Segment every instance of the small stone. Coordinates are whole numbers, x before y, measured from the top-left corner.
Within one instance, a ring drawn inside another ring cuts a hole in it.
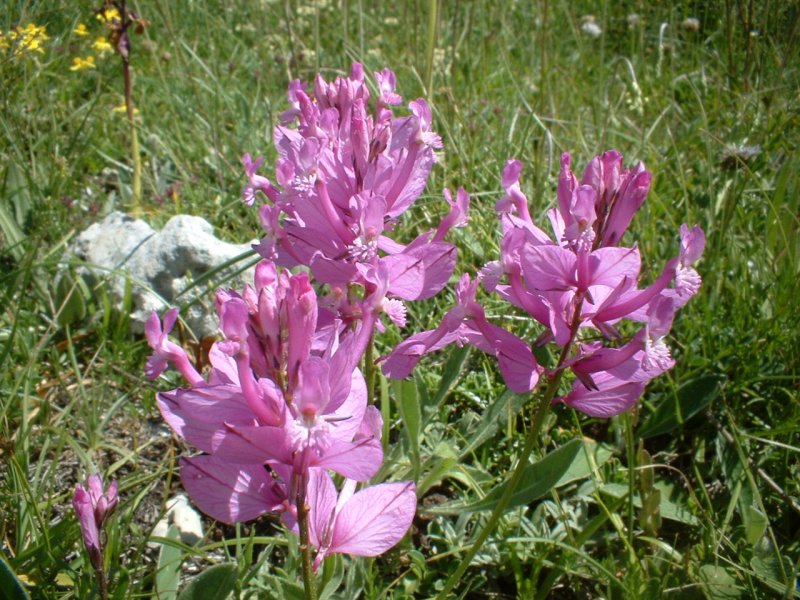
[[[170,525],[174,525],[179,534],[181,542],[187,545],[192,546],[202,539],[204,535],[201,518],[191,505],[184,494],[178,494],[167,502],[167,510],[165,514],[152,530],[151,537],[166,537]],[[147,546],[154,548],[161,546],[160,542],[150,541]]]
[[[698,32],[700,28],[700,21],[695,17],[688,17],[681,23],[681,27],[686,31],[693,32]]]
[[[180,215],[171,218],[159,233],[144,221],[119,212],[112,212],[102,221],[94,224],[79,235],[71,244],[65,258],[69,260],[80,259],[85,263],[79,270],[91,287],[105,279],[118,309],[121,309],[127,281],[131,284],[133,307],[131,314],[131,329],[140,334],[152,311],[163,313],[169,306],[196,301],[180,315],[198,339],[217,334],[217,321],[209,285],[224,278],[225,273],[219,273],[209,282],[186,291],[197,279],[251,250],[250,244],[231,244],[215,237],[212,225],[200,217]],[[249,269],[224,285],[234,288],[252,280],[253,270]],[[235,263],[226,270],[229,274],[238,268]]]
[[[755,159],[762,153],[761,145],[734,144],[725,145],[720,158],[720,167],[724,170],[733,170],[743,168],[746,164],[751,162]]]
[[[590,37],[595,38],[599,38],[602,34],[602,29],[597,23],[594,16],[590,15],[586,15],[583,19],[583,22],[581,28],[582,32]]]

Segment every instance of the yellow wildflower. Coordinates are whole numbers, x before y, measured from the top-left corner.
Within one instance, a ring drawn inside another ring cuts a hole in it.
[[[0,31],[0,49],[7,49],[11,48],[13,56],[18,57],[23,55],[28,52],[34,52],[43,53],[42,43],[50,38],[46,35],[46,27],[29,23],[23,28],[16,28],[4,33]]]
[[[112,107],[112,112],[115,113],[126,113],[127,111],[126,105],[123,103],[113,108]],[[139,112],[138,108],[133,107],[133,111],[134,115],[138,114]]]
[[[24,44],[20,44],[21,50],[26,50],[30,52],[37,52],[41,54],[45,51],[43,49],[41,46],[41,41],[37,38],[32,39],[26,40],[25,39]]]
[[[43,41],[50,38],[46,35],[46,26],[38,26],[33,23],[28,23],[25,28],[25,35],[31,37],[35,37]]]
[[[76,35],[81,36],[88,36],[89,34],[88,30],[85,24],[81,23],[79,23],[75,29],[73,31]]]
[[[72,66],[70,68],[71,71],[77,71],[87,69],[92,69],[96,68],[94,56],[90,55],[85,59],[78,57],[74,57]]]
[[[32,24],[28,24],[24,30],[24,34],[20,42],[20,47],[22,50],[33,51],[43,53],[43,49],[41,43],[50,38],[46,35],[46,31],[45,27],[38,27]]]
[[[112,7],[113,8],[107,8],[97,13],[96,18],[104,23],[108,23],[112,21],[121,21],[120,15],[117,9]]]
[[[92,48],[97,52],[102,55],[112,50],[112,46],[106,39],[104,36],[99,36],[96,40],[92,45]]]

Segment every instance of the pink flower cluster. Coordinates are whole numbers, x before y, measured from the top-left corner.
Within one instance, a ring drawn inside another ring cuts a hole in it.
[[[288,96],[292,107],[281,116],[284,124],[275,128],[274,140],[279,156],[275,169],[277,186],[257,172],[264,159],[243,158],[248,181],[242,196],[251,205],[260,191],[268,202],[260,207],[260,216],[266,235],[255,248],[262,256],[283,266],[307,265],[316,281],[331,288],[324,304],[333,305],[344,318],[357,318],[359,306],[352,306],[353,287],[361,288],[358,297],[370,296],[374,305],[382,308],[393,322],[402,326],[406,318],[402,301],[430,298],[445,286],[455,267],[457,252],[453,245],[442,240],[450,229],[466,225],[469,197],[462,188],[454,199],[447,189],[443,194],[451,209],[435,230],[424,232],[406,245],[390,237],[398,218],[413,205],[423,191],[436,157],[434,150],[442,146],[440,137],[431,130],[431,110],[422,98],[408,103],[409,115],[395,116],[391,108],[403,102],[395,90],[395,74],[387,68],[374,74],[379,93],[372,114],[369,110],[370,96],[361,64],[355,63],[348,78],[338,77],[330,84],[318,74],[310,91],[299,80],[291,83]]]
[[[229,523],[254,519],[268,512],[279,511],[288,527],[297,531],[298,510],[308,510],[310,541],[317,548],[316,565],[328,554],[338,552],[367,556],[379,554],[396,544],[407,531],[417,507],[414,482],[384,483],[355,492],[356,482],[365,482],[376,474],[383,460],[380,411],[367,404],[366,384],[358,366],[373,330],[376,314],[367,314],[357,327],[345,327],[335,314],[318,306],[317,296],[305,272],[294,276],[263,260],[256,268],[254,287],[247,286],[242,293],[218,291],[216,301],[223,340],[214,343],[209,354],[211,369],[205,378],[194,369],[184,350],[166,339],[178,312],[174,309],[166,314],[163,326],[154,312],[146,326],[146,336],[154,351],[147,374],[154,379],[169,362],[179,369],[192,386],[158,394],[157,401],[163,417],[177,435],[206,454],[180,460],[182,483],[196,505],[212,518]],[[338,494],[329,472],[338,473],[346,481]]]
[[[648,381],[674,366],[665,340],[676,312],[698,291],[701,279],[692,266],[701,256],[706,241],[701,228],[682,225],[680,254],[667,262],[660,275],[649,286],[640,287],[641,256],[637,247],[620,246],[624,234],[650,189],[651,175],[640,162],[631,171],[622,169],[622,156],[613,150],[591,159],[580,182],[571,171],[569,154],[563,154],[557,194],[559,204],[547,213],[555,236],[551,238],[531,220],[527,199],[519,187],[521,163],[512,159],[506,164],[501,181],[506,193],[496,206],[503,228],[500,260],[486,265],[478,277],[485,288],[531,316],[545,328],[535,345],[554,342],[562,352],[557,370],[569,368],[576,377],[571,392],[557,399],[591,416],[609,417],[628,410],[639,400]],[[448,312],[438,329],[415,334],[397,346],[383,364],[385,374],[399,379],[408,376],[422,355],[453,343],[468,343],[496,356],[508,388],[521,393],[534,388],[543,371],[526,342],[487,321],[482,307],[476,301],[477,282],[464,275],[458,285],[456,306]],[[645,324],[626,340],[620,325],[623,320]]]
[[[182,348],[168,339],[178,311],[169,311],[162,322],[154,312],[145,329],[152,352],[145,372],[153,380],[170,364],[180,371],[190,386],[157,394],[158,408],[175,433],[204,454],[181,460],[183,486],[201,510],[220,521],[237,523],[276,511],[295,532],[306,521],[309,541],[317,550],[315,568],[331,552],[374,556],[397,544],[409,527],[417,505],[414,482],[391,482],[355,490],[377,473],[383,460],[380,412],[368,404],[368,389],[359,366],[384,313],[399,327],[406,323],[405,301],[429,298],[444,288],[456,265],[456,248],[443,240],[450,228],[466,225],[470,197],[463,189],[443,194],[451,209],[438,226],[404,244],[390,237],[398,219],[422,194],[442,140],[430,130],[432,112],[422,99],[409,103],[407,115],[395,116],[393,108],[401,103],[392,71],[374,73],[378,95],[372,104],[361,65],[354,63],[349,77],[327,82],[319,75],[310,90],[297,80],[289,86],[290,108],[273,134],[278,154],[274,183],[258,172],[264,159],[245,156],[245,201],[252,206],[258,196],[267,201],[259,209],[266,235],[255,248],[265,258],[256,268],[254,284],[240,292],[218,291],[216,301],[222,338],[210,348],[210,372],[199,374]],[[568,368],[575,376],[572,389],[559,400],[592,416],[609,417],[631,408],[641,396],[646,383],[675,364],[664,341],[676,312],[700,287],[700,277],[692,266],[704,249],[703,231],[681,226],[681,251],[648,286],[640,286],[641,259],[638,248],[619,245],[650,187],[651,176],[641,164],[623,171],[621,154],[611,150],[591,160],[580,183],[571,170],[569,154],[563,155],[557,207],[547,213],[555,235],[552,239],[534,223],[519,184],[521,162],[508,161],[501,180],[506,193],[496,205],[503,228],[500,260],[486,265],[474,282],[465,274],[456,287],[457,302],[437,328],[408,337],[384,359],[383,370],[389,377],[406,378],[424,354],[454,343],[468,343],[496,356],[508,388],[520,393],[532,390],[544,373],[549,379]],[[543,332],[534,345],[553,343],[561,349],[558,364],[548,372],[537,363],[530,344],[489,321],[477,297],[479,283],[543,325]],[[309,271],[291,275],[287,268],[303,265]],[[338,490],[331,473],[343,481]],[[319,298],[313,283],[323,285]]]
[[[381,415],[368,401],[366,383],[358,367],[376,329],[382,330],[381,314],[403,327],[406,317],[404,302],[432,297],[445,286],[455,267],[456,248],[443,240],[450,228],[466,225],[469,198],[464,190],[443,192],[451,210],[436,228],[403,245],[389,236],[398,218],[414,203],[423,190],[442,140],[430,130],[431,112],[424,100],[411,101],[408,114],[396,117],[390,108],[403,102],[395,90],[395,75],[387,69],[375,74],[379,95],[370,114],[370,95],[361,65],[354,63],[350,76],[329,83],[318,75],[310,92],[299,80],[289,85],[290,108],[273,134],[279,157],[275,169],[277,186],[258,172],[264,159],[243,158],[248,182],[244,190],[244,201],[252,206],[258,196],[267,201],[259,210],[266,235],[255,248],[265,259],[256,267],[255,284],[242,292],[219,291],[216,298],[222,339],[210,351],[211,372],[199,374],[181,347],[168,340],[178,312],[168,311],[162,323],[154,313],[145,330],[153,351],[145,372],[154,380],[171,362],[192,386],[158,394],[159,409],[176,434],[206,454],[182,460],[182,484],[200,509],[224,522],[251,520],[269,511],[278,511],[289,528],[299,530],[298,520],[307,513],[310,543],[317,548],[316,565],[333,552],[375,556],[397,543],[409,527],[417,505],[414,482],[385,483],[356,491],[357,484],[373,478],[382,464]],[[290,274],[284,267],[307,266],[310,273]],[[326,286],[325,296],[318,298],[312,282]],[[330,472],[345,478],[338,493]]]

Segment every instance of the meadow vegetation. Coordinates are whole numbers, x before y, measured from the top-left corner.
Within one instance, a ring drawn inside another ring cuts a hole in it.
[[[134,202],[134,170],[120,59],[97,41],[105,32],[92,2],[7,0],[0,16],[0,293],[0,589],[13,598],[92,598],[99,594],[71,505],[75,485],[95,471],[118,481],[120,500],[108,530],[109,597],[175,597],[197,573],[224,561],[237,598],[303,598],[297,543],[272,516],[231,527],[205,520],[206,536],[191,548],[170,538],[150,548],[149,535],[170,497],[181,490],[176,461],[189,448],[166,433],[154,394],[181,384],[174,371],[155,384],[143,376],[149,349],[102,285],[83,284],[63,257],[71,238],[111,210],[133,211],[158,228],[179,212],[202,216],[214,224],[219,237],[238,243],[262,236],[257,212],[242,202],[244,152],[275,162],[271,131],[288,104],[285,91],[290,80],[346,75],[354,61],[369,72],[393,68],[404,99],[426,98],[444,145],[423,196],[408,213],[395,237],[407,240],[435,225],[446,210],[441,189],[465,187],[472,196],[469,227],[450,233],[459,253],[456,275],[475,272],[498,256],[501,233],[493,205],[503,194],[500,177],[507,158],[523,161],[521,185],[538,224],[555,202],[560,153],[570,151],[576,171],[607,148],[619,149],[629,166],[641,160],[655,176],[648,199],[628,234],[642,250],[644,279],[651,281],[677,248],[680,223],[701,224],[709,242],[699,265],[704,287],[678,316],[669,340],[677,366],[650,384],[640,406],[614,419],[592,419],[560,404],[547,415],[537,458],[558,449],[571,468],[546,487],[548,463],[530,476],[456,588],[457,598],[789,598],[795,594],[800,546],[800,326],[796,311],[800,274],[800,5],[796,2],[567,2],[384,2],[316,0],[144,1],[129,4],[148,24],[131,37],[132,96],[141,170],[141,202]],[[507,392],[492,356],[455,347],[423,359],[411,380],[379,380],[378,400],[389,428],[385,463],[375,480],[415,479],[419,506],[411,531],[397,547],[377,559],[328,558],[318,573],[322,598],[435,597],[486,520],[497,496],[489,493],[515,462],[532,419],[528,397]],[[453,302],[452,284],[435,298],[410,307],[405,330],[389,327],[376,352],[384,355],[409,334],[435,327]],[[540,333],[528,320],[485,294],[481,297],[490,320],[532,341]],[[211,278],[207,294],[226,282]]]

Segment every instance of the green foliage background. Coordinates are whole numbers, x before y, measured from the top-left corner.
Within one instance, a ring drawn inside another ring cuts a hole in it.
[[[445,211],[440,190],[465,186],[472,194],[471,227],[455,232],[460,272],[472,272],[497,256],[499,232],[493,211],[503,165],[510,156],[524,161],[523,187],[539,220],[554,202],[560,153],[570,151],[577,171],[595,154],[616,147],[630,164],[641,159],[654,174],[654,189],[628,235],[638,242],[651,276],[677,251],[679,223],[700,223],[708,237],[701,292],[681,313],[670,340],[678,365],[651,385],[638,412],[610,422],[591,420],[556,406],[543,439],[547,453],[579,436],[596,443],[599,468],[517,504],[479,556],[458,589],[469,597],[789,597],[794,593],[800,542],[799,332],[796,306],[800,268],[798,228],[800,9],[797,2],[696,2],[440,1],[433,30],[429,2],[246,0],[218,2],[149,0],[130,4],[151,25],[133,40],[134,97],[144,173],[144,218],[157,227],[179,212],[201,215],[214,224],[220,237],[239,242],[259,236],[258,214],[241,203],[242,153],[263,154],[272,165],[271,130],[287,103],[284,92],[290,79],[346,74],[352,61],[364,62],[366,71],[394,68],[403,98],[427,97],[446,148],[425,193],[402,223],[401,238],[432,226]],[[31,22],[48,27],[42,54],[0,51],[0,527],[4,560],[0,583],[17,578],[33,598],[89,598],[95,593],[69,503],[75,482],[94,469],[119,479],[124,502],[110,533],[108,557],[118,598],[154,594],[159,552],[146,547],[149,531],[177,483],[176,457],[187,450],[163,437],[153,397],[170,382],[150,383],[142,376],[147,347],[112,306],[103,286],[91,287],[74,277],[58,280],[65,246],[74,235],[112,209],[129,209],[131,173],[127,122],[114,108],[123,102],[119,57],[98,58],[96,70],[71,72],[69,66],[102,31],[90,2],[6,1],[0,15],[2,32]],[[424,361],[412,382],[382,386],[381,401],[391,426],[383,477],[416,477],[422,496],[414,531],[397,549],[376,561],[330,559],[321,577],[332,597],[429,597],[441,586],[486,514],[446,508],[480,501],[513,463],[528,421],[525,399],[507,396],[490,357],[455,350]],[[231,528],[214,527],[196,548],[178,547],[181,563],[203,569],[208,555],[237,564],[236,597],[294,597],[299,575],[291,546],[272,520]],[[391,331],[383,338],[384,351],[408,333],[434,326],[452,299],[446,293],[422,306],[411,307],[408,332]],[[494,299],[485,298],[491,319],[533,340],[539,331]],[[583,30],[590,14],[603,33],[593,38]],[[90,28],[90,38],[72,33],[79,22]]]

